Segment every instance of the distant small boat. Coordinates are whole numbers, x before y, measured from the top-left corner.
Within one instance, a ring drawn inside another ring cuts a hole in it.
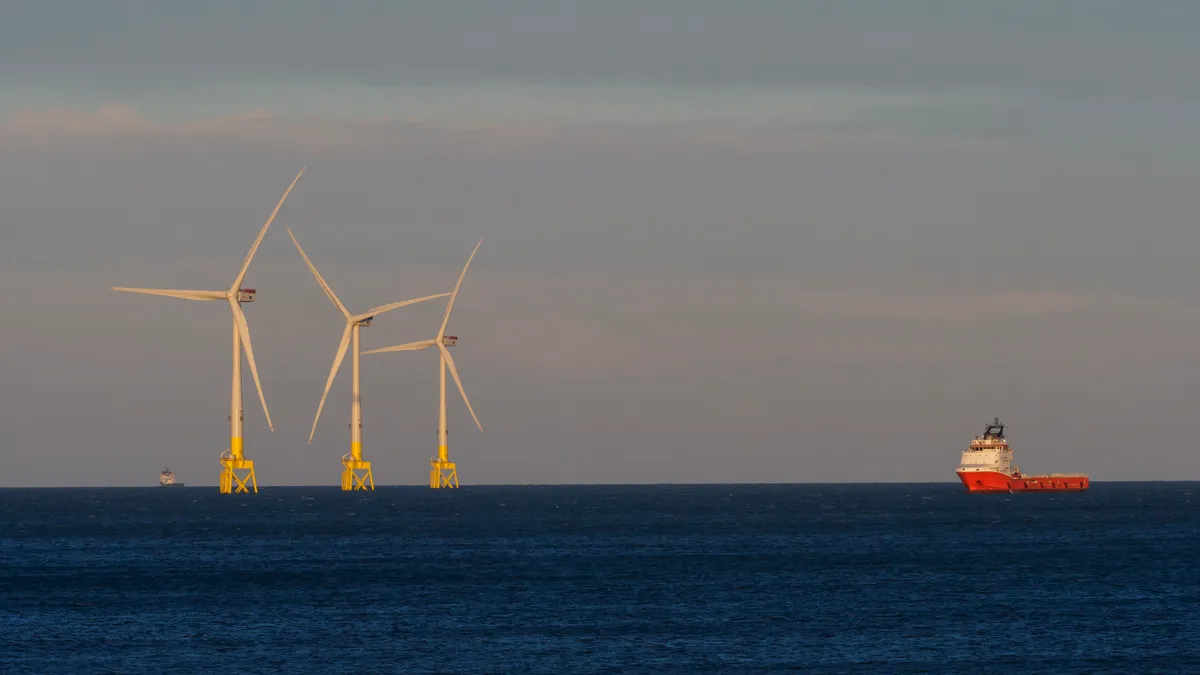
[[[177,483],[175,479],[175,474],[168,468],[162,471],[160,478],[160,487],[183,487],[185,483]]]

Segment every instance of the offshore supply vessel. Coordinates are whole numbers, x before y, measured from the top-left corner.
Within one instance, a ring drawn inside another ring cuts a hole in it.
[[[183,487],[184,483],[177,483],[175,480],[175,475],[168,467],[161,472],[160,479],[160,487]]]
[[[1087,474],[1058,474],[1024,475],[1013,462],[1013,452],[1004,435],[1005,426],[995,417],[993,422],[987,425],[983,435],[975,437],[962,453],[960,465],[956,472],[965,487],[971,492],[1083,491],[1088,489],[1090,482]]]

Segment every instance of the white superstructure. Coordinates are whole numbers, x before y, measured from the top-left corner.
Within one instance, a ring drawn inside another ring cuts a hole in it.
[[[988,425],[983,435],[974,437],[968,448],[963,450],[958,472],[997,472],[1012,476],[1019,476],[1019,468],[1012,464],[1013,452],[1004,435],[1004,425],[1000,423],[999,419],[995,418],[992,424]]]

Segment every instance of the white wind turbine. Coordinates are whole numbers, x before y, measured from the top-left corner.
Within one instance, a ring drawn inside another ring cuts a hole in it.
[[[448,347],[456,345],[458,337],[445,334],[452,309],[468,267],[481,244],[482,239],[473,251],[462,271],[448,301],[440,328],[433,339],[420,341],[367,351],[366,354],[421,350],[435,346],[439,352],[439,374],[440,388],[438,434],[438,458],[431,460],[430,487],[436,489],[444,487],[458,488],[456,464],[448,459],[447,432],[446,379],[446,370],[449,370],[467,407],[480,431],[482,427],[468,399]]]
[[[343,469],[341,486],[343,490],[357,490],[374,489],[373,477],[370,462],[363,460],[362,447],[362,426],[360,378],[360,328],[369,325],[373,318],[381,314],[410,305],[451,295],[444,293],[378,306],[358,315],[352,315],[346,308],[319,273],[298,242],[289,227],[288,233],[313,275],[328,297],[342,314],[346,324],[316,415],[309,440],[311,444],[328,393],[349,347],[353,345],[352,362],[351,451],[342,456]]]
[[[220,493],[257,491],[254,462],[244,458],[241,368],[241,352],[243,347],[270,430],[273,428],[257,370],[247,322],[240,304],[255,301],[255,290],[241,288],[251,262],[267,231],[291,191],[305,170],[302,168],[285,192],[263,226],[249,251],[237,276],[228,290],[220,291],[153,289],[114,287],[110,290],[204,301],[226,300],[232,313],[233,329],[232,387],[230,421],[231,427],[230,446],[220,457],[221,468]]]

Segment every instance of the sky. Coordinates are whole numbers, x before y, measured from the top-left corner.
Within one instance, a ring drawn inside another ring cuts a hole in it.
[[[228,445],[230,318],[224,305],[110,292],[109,286],[226,289],[275,203],[301,166],[307,168],[267,235],[245,282],[260,294],[245,310],[275,431],[269,431],[248,374],[244,381],[246,448],[262,484],[336,485],[349,441],[350,363],[336,379],[312,444],[307,439],[343,324],[286,236],[289,226],[350,311],[449,290],[476,241],[483,239],[451,318],[455,360],[484,431],[474,428],[458,394],[450,392],[450,451],[464,484],[952,481],[962,447],[999,415],[1025,472],[1086,471],[1095,481],[1200,479],[1193,418],[1200,396],[1200,45],[1194,38],[1200,5],[1189,0],[1009,0],[1003,3],[936,1],[675,0],[406,2],[250,0],[177,3],[16,0],[0,23],[0,288],[0,486],[152,485],[165,465],[190,485],[216,485],[219,455]],[[364,445],[379,484],[424,484],[436,445],[437,357],[423,352],[363,356]],[[364,330],[364,349],[433,337],[444,306],[440,300],[394,311]]]

